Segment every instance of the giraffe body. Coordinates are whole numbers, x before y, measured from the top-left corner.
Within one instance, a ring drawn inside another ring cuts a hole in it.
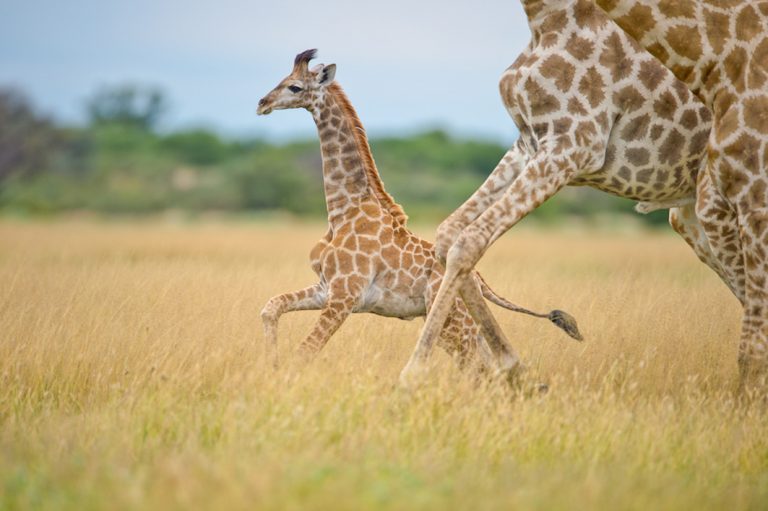
[[[703,231],[708,246],[727,283],[744,308],[739,357],[743,383],[768,383],[768,224],[768,3],[764,0],[597,0],[597,4],[620,26],[675,74],[687,87],[701,98],[713,114],[713,127],[707,150],[707,159],[703,169],[708,187],[700,194],[696,207],[696,219],[688,223]]]
[[[589,186],[640,202],[641,211],[674,205],[671,217],[702,260],[712,263],[719,274],[723,275],[707,244],[695,242],[701,238],[700,225],[686,221],[681,212],[691,207],[703,182],[699,177],[712,124],[710,111],[682,82],[606,16],[591,0],[522,0],[533,36],[529,45],[500,79],[501,97],[521,136],[479,190],[438,228],[437,257],[447,259],[446,274],[418,344],[400,379],[405,385],[421,370],[451,301],[460,294],[475,319],[484,326],[483,333],[495,355],[497,369],[515,373],[522,365],[480,297],[477,287],[467,278],[476,262],[496,239],[565,185]]]
[[[711,115],[703,103],[678,80],[588,2],[579,0],[568,9],[556,10],[543,16],[538,25],[539,34],[511,67],[503,75],[500,82],[501,95],[507,109],[520,130],[525,152],[529,159],[545,150],[555,160],[571,160],[571,175],[565,184],[572,186],[590,186],[615,195],[639,201],[662,203],[695,198],[697,178],[711,128]],[[578,26],[579,17],[587,26]]]
[[[426,315],[442,280],[443,269],[436,259],[433,245],[412,233],[406,226],[407,218],[401,208],[384,189],[370,151],[363,127],[352,106],[340,86],[334,82],[335,65],[317,67],[309,71],[307,63],[315,54],[309,50],[297,56],[293,72],[259,102],[259,113],[266,114],[274,109],[307,108],[317,124],[321,143],[324,183],[329,225],[327,233],[310,252],[310,264],[320,279],[319,283],[297,292],[276,296],[269,300],[262,312],[266,337],[276,360],[277,322],[283,313],[295,310],[321,309],[321,316],[302,346],[305,352],[318,352],[350,314],[365,312],[407,320]],[[477,352],[486,360],[490,355],[478,327],[459,298],[453,300],[450,313],[439,335],[441,345],[463,365]],[[574,319],[560,311],[554,311],[548,315],[537,314],[510,303],[497,295],[475,274],[474,279],[487,298],[508,309],[550,319],[573,337],[581,339]]]

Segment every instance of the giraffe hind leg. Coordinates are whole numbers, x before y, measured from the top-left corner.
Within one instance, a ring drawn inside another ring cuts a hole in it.
[[[325,300],[325,294],[320,284],[315,284],[304,289],[275,296],[270,299],[261,311],[261,315],[268,352],[272,362],[273,367],[277,368],[278,364],[277,333],[278,323],[280,316],[288,312],[303,310],[317,310],[323,307]]]
[[[745,303],[739,351],[739,364],[742,388],[755,388],[762,393],[768,394],[768,258],[765,248],[765,240],[768,235],[768,208],[756,208],[740,217],[742,246],[744,253],[746,285],[745,290]]]
[[[318,353],[326,344],[330,338],[338,329],[354,310],[356,305],[360,302],[365,282],[363,278],[348,276],[334,280],[328,283],[328,297],[320,315],[309,334],[301,344],[299,349],[306,356],[311,357]]]
[[[711,247],[706,232],[697,217],[693,205],[680,208],[671,208],[669,214],[669,222],[672,227],[693,250],[699,260],[711,268],[732,291],[734,284],[728,274],[723,268]]]
[[[741,303],[745,304],[745,281],[744,254],[740,237],[739,221],[735,207],[723,196],[713,182],[712,171],[717,168],[718,162],[708,164],[704,172],[700,173],[697,188],[697,202],[695,208],[695,212],[698,223],[703,229],[711,252],[716,260],[719,267],[718,273],[726,284]]]

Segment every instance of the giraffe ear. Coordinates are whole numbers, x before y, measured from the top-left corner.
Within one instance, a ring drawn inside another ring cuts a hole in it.
[[[336,64],[330,64],[325,66],[319,71],[318,78],[318,83],[324,86],[330,84],[334,80],[336,69]]]

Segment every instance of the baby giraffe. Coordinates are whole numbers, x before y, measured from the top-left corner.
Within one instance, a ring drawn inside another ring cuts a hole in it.
[[[407,320],[426,315],[440,284],[443,274],[442,268],[436,261],[432,244],[414,235],[406,226],[407,217],[402,209],[385,190],[372,156],[363,126],[342,88],[334,80],[336,64],[308,67],[309,61],[315,57],[316,50],[307,50],[295,58],[293,71],[259,102],[257,113],[263,116],[277,109],[304,108],[312,114],[318,128],[323,162],[324,188],[328,214],[328,231],[310,253],[311,265],[321,282],[301,290],[276,296],[270,299],[261,312],[265,333],[273,364],[277,366],[277,323],[283,313],[300,310],[322,310],[321,315],[300,348],[309,355],[318,352],[351,313],[365,312]],[[462,368],[478,351],[483,362],[491,355],[477,325],[460,299],[456,301],[440,333],[438,344],[455,357]],[[582,340],[574,318],[562,311],[539,314],[517,306],[497,296],[475,272],[473,276],[485,298],[508,310],[547,318],[575,339]]]

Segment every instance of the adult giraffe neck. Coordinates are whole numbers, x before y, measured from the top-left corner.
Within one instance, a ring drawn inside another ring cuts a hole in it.
[[[329,219],[331,223],[342,215],[360,199],[371,196],[377,199],[385,211],[389,212],[395,225],[405,225],[407,218],[403,210],[385,190],[372,156],[365,131],[360,120],[346,95],[338,84],[332,83],[327,88],[324,97],[311,111],[317,126],[320,139],[323,162],[324,185]]]

